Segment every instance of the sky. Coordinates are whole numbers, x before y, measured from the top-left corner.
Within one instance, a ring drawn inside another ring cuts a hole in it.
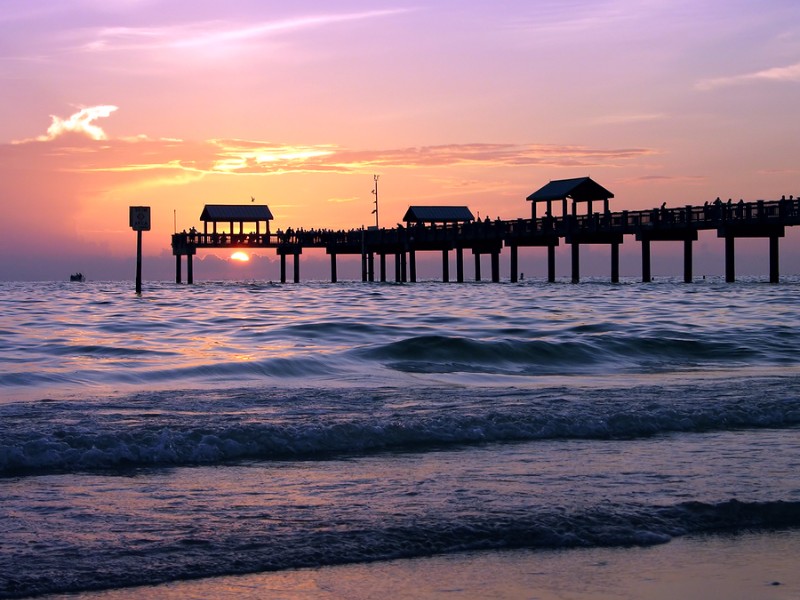
[[[276,217],[271,228],[354,228],[373,224],[373,175],[379,174],[380,226],[394,227],[410,204],[466,205],[479,215],[509,219],[531,215],[525,197],[552,179],[589,176],[615,194],[611,210],[699,204],[715,198],[774,199],[800,191],[800,4],[795,0],[519,0],[487,2],[464,0],[395,1],[141,0],[73,0],[69,2],[0,0],[0,200],[4,227],[0,240],[0,280],[62,279],[80,269],[93,279],[133,279],[135,235],[128,226],[129,206],[151,206],[153,228],[143,234],[146,278],[171,278],[174,268],[169,235],[197,225],[205,203],[265,203]],[[222,256],[202,256],[195,276],[275,278],[276,256],[266,252],[246,266]],[[722,241],[703,237],[695,256],[703,268],[723,272]],[[782,242],[782,272],[800,273],[800,234],[791,231]],[[765,273],[766,242],[754,241],[737,250],[754,256],[753,270]],[[639,270],[637,242],[623,243],[623,272]],[[304,257],[314,274],[314,261],[327,265],[326,257]],[[604,270],[606,249],[592,250]],[[533,253],[524,260],[545,262]]]

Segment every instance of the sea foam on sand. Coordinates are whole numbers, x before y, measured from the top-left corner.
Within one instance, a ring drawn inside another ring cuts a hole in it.
[[[505,551],[453,554],[436,557],[215,578],[166,584],[149,588],[137,588],[51,597],[90,600],[129,600],[146,597],[174,600],[213,598],[219,600],[277,598],[286,600],[391,598],[398,600],[425,598],[471,598],[562,600],[672,600],[676,599],[785,600],[800,598],[800,531],[780,531],[678,538],[666,544],[645,548],[599,548],[552,551]]]

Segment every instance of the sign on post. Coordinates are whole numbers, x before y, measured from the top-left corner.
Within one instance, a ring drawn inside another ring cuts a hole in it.
[[[130,206],[130,225],[133,230],[138,231],[148,231],[151,229],[150,210],[150,206]]]
[[[141,294],[142,264],[142,231],[148,231],[151,229],[150,210],[150,206],[130,206],[130,225],[133,230],[137,232],[137,247],[136,284],[136,294]]]

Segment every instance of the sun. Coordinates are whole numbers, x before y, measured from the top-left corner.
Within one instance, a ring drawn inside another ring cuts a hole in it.
[[[244,252],[240,251],[237,251],[232,254],[230,258],[235,261],[246,262],[250,260],[250,258],[248,254]]]

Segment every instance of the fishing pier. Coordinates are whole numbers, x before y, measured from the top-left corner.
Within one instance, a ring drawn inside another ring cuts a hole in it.
[[[270,231],[271,212],[266,205],[206,205],[201,216],[203,232],[194,229],[172,235],[172,248],[176,261],[176,283],[182,282],[181,257],[187,257],[187,283],[193,283],[192,259],[198,249],[274,249],[280,258],[280,281],[287,282],[287,256],[292,258],[294,283],[300,281],[300,258],[304,249],[323,248],[330,257],[330,280],[337,282],[337,255],[361,255],[362,281],[376,281],[376,256],[378,265],[377,280],[387,282],[387,257],[393,257],[395,282],[416,282],[416,252],[440,252],[442,257],[442,281],[450,281],[450,252],[455,252],[456,282],[464,282],[464,252],[473,254],[476,280],[481,280],[481,256],[490,255],[492,282],[500,282],[500,254],[507,247],[510,257],[510,281],[519,280],[518,255],[519,247],[547,247],[548,282],[556,281],[555,250],[562,242],[571,246],[571,278],[574,283],[580,282],[580,246],[585,245],[609,245],[611,252],[611,282],[619,282],[619,247],[625,236],[633,236],[641,245],[642,281],[651,282],[651,246],[654,241],[683,241],[683,281],[692,282],[693,245],[700,231],[713,230],[724,240],[726,281],[735,282],[734,248],[736,238],[769,238],[769,282],[779,282],[779,239],[785,236],[785,227],[800,225],[800,198],[750,202],[717,199],[699,206],[661,207],[648,210],[610,212],[609,201],[614,195],[588,177],[552,181],[526,198],[531,202],[531,217],[512,220],[476,220],[465,206],[410,206],[401,223],[392,229],[375,227],[335,231],[324,229]],[[245,234],[245,223],[251,231]]]

